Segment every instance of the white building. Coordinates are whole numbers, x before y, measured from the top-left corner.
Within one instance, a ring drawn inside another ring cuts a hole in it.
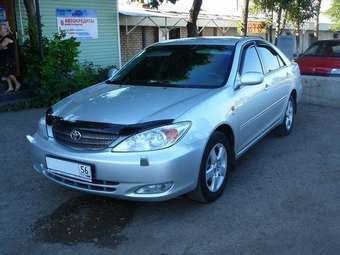
[[[150,44],[161,40],[187,37],[187,32],[186,27],[189,11],[193,0],[178,0],[177,4],[166,3],[162,4],[157,10],[146,8],[144,4],[145,0],[140,0],[131,2],[131,0],[119,0],[120,26],[120,34],[122,58],[123,63],[127,62],[131,57]],[[243,6],[242,7],[243,0],[204,0],[198,20],[198,24],[200,35],[205,36],[235,35],[239,35],[239,29],[241,21]],[[269,40],[265,27],[266,15],[262,14],[252,15],[250,13],[248,28],[248,34],[252,36],[258,36]],[[325,13],[330,4],[330,0],[324,0],[320,17],[320,28],[319,39],[330,39],[337,38],[338,34],[331,31],[331,22]],[[315,39],[314,35],[316,25],[314,19],[304,25],[300,37],[300,43],[298,51],[302,53]],[[294,28],[288,27],[287,31],[294,35]]]

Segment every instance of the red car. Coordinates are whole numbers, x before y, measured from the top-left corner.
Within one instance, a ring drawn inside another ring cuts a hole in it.
[[[302,75],[307,75],[330,76],[336,76],[340,77],[340,40],[324,40],[322,41],[318,41],[310,46],[296,61],[298,63]]]

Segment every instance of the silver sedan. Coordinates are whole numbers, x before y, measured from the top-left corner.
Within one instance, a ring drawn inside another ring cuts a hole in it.
[[[67,187],[96,194],[125,199],[151,201],[167,200],[185,194],[199,202],[212,202],[222,194],[234,162],[252,146],[274,128],[282,135],[288,135],[293,128],[296,110],[302,92],[299,68],[295,63],[291,63],[283,53],[274,46],[263,40],[256,38],[219,37],[199,38],[168,41],[154,44],[139,54],[107,81],[85,89],[66,98],[50,108],[40,120],[37,132],[33,135],[26,136],[32,145],[33,165],[35,170],[53,181]]]

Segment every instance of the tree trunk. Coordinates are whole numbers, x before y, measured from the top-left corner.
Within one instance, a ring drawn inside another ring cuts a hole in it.
[[[188,37],[196,37],[198,36],[197,21],[199,13],[201,8],[202,2],[202,0],[194,0],[191,8],[189,14],[189,19],[187,23],[187,27]]]
[[[35,0],[24,0],[24,4],[26,9],[28,21],[28,33],[32,50],[34,50],[36,53],[41,54],[41,45],[39,33],[40,27],[39,29],[38,19],[37,8]]]
[[[273,25],[274,15],[274,11],[272,10],[270,15],[270,19],[269,34],[269,42],[272,43],[273,35]]]
[[[248,21],[249,9],[249,0],[244,0],[243,18],[242,28],[241,30],[242,36],[247,36]]]
[[[281,29],[279,35],[281,35],[284,31],[286,28],[288,17],[288,12],[286,9],[282,23]]]
[[[297,24],[296,30],[297,28],[296,37],[296,42],[297,54],[300,54],[300,41],[301,27],[299,21]]]
[[[319,33],[320,21],[320,13],[322,0],[318,0],[317,12],[316,19],[316,38],[318,41],[319,37]]]
[[[281,21],[282,11],[282,7],[280,7],[278,12],[277,15],[276,25],[275,34],[275,44],[276,46],[278,42],[278,38],[280,34],[281,26]]]

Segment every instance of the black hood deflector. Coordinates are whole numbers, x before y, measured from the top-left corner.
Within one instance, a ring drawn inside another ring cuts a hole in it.
[[[54,116],[52,108],[49,108],[46,113],[46,124],[52,126],[56,124],[71,127],[77,128],[104,133],[108,133],[122,136],[126,136],[135,134],[150,129],[155,128],[166,125],[172,124],[174,120],[172,119],[157,120],[148,122],[133,124],[117,124],[97,122],[84,121],[80,120],[74,121],[65,121],[62,117]]]

